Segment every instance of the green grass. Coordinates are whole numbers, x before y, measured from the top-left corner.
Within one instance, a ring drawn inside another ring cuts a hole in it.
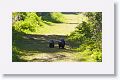
[[[17,41],[17,45],[18,45],[20,50],[24,55],[21,56],[20,60],[24,61],[28,61],[33,62],[33,61],[46,62],[51,62],[66,61],[75,61],[74,58],[73,54],[79,53],[74,50],[72,50],[70,45],[66,45],[65,48],[66,49],[59,49],[56,41],[55,46],[55,48],[49,48],[48,45],[48,40],[52,39],[57,40],[62,37],[62,38],[66,39],[66,42],[68,42],[65,35],[33,35],[29,34],[31,35],[25,35],[23,40],[19,40]],[[35,39],[30,39],[29,37],[33,38]]]
[[[38,33],[34,33],[32,34],[36,34],[49,35],[65,35],[70,34],[70,32],[74,31],[76,26],[76,24],[69,24],[63,23],[65,24],[60,23],[58,24],[53,24],[52,26],[48,26],[40,28],[37,32]]]
[[[51,25],[47,25],[38,29],[37,32],[32,33],[32,34],[36,34],[49,35],[69,35],[70,33],[70,32],[74,31],[76,26],[78,25],[78,19],[79,21],[78,17],[79,19],[79,15],[72,14],[66,15],[67,14],[64,15],[66,19],[65,22],[66,23],[54,23]]]

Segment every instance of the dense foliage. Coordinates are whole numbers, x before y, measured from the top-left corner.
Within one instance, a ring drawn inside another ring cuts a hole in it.
[[[75,56],[79,59],[77,60],[81,60],[81,56],[80,58],[81,55],[83,60],[88,59],[85,61],[100,61],[101,63],[102,59],[102,13],[100,12],[89,12],[87,13],[81,13],[85,16],[89,18],[88,19],[87,21],[84,21],[77,26],[75,31],[70,34],[69,39],[73,44],[77,43],[76,46],[80,48],[74,48],[79,51],[81,52]]]
[[[36,31],[36,29],[44,25],[43,20],[42,22],[41,17],[39,17],[35,14],[37,13],[32,12],[26,13],[27,12],[24,12],[20,13],[17,14],[16,12],[16,15],[13,15],[13,21],[14,19],[13,28],[14,29],[17,31],[27,33]]]

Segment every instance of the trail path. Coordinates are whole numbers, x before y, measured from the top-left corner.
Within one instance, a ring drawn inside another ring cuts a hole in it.
[[[24,55],[20,58],[26,61],[35,62],[35,61],[38,62],[63,62],[61,61],[66,62],[66,61],[69,62],[73,62],[75,61],[74,56],[74,55],[79,52],[77,52],[73,50],[71,50],[71,45],[70,47],[69,43],[66,38],[70,33],[71,32],[75,30],[75,28],[78,24],[78,15],[72,14],[68,14],[70,15],[65,15],[66,19],[66,23],[56,23],[50,26],[44,27],[42,28],[44,29],[40,29],[39,33],[35,34],[32,34],[24,36],[24,40],[21,40],[21,44],[20,42],[19,45],[22,49],[23,51],[26,55]],[[64,38],[67,43],[68,43],[65,47],[65,49],[59,49],[58,46],[57,42],[55,42],[55,48],[49,48],[48,46],[48,42],[50,39],[54,39],[55,41],[61,39],[59,38]],[[21,45],[24,44],[24,46]]]
[[[38,34],[47,35],[66,35],[70,34],[70,32],[74,31],[76,26],[78,25],[79,17],[79,15],[71,14],[65,14],[66,19],[65,22],[66,23],[55,23],[50,26],[43,27],[41,28],[40,29],[38,33]],[[36,33],[35,32],[35,34],[36,34]]]

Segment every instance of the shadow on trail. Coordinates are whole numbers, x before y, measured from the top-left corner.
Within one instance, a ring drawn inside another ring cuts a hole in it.
[[[58,53],[63,52],[72,53],[75,51],[71,50],[71,46],[70,46],[68,41],[67,40],[67,36],[63,35],[40,35],[32,34],[28,34],[22,37],[24,38],[21,40],[17,40],[18,47],[23,51],[26,53],[55,53],[60,52]],[[55,42],[55,48],[49,48],[48,46],[48,42],[51,38],[52,39],[55,41],[62,39],[60,38],[64,38],[67,43],[68,43],[65,47],[65,49],[59,49],[58,46],[57,42]]]

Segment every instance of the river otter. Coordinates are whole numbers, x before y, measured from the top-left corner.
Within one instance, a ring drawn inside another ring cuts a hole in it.
[[[50,48],[54,48],[54,41],[53,40],[49,40],[49,46]]]
[[[58,41],[59,48],[60,48],[64,49],[65,45],[65,40],[64,39],[60,39],[62,40]]]

